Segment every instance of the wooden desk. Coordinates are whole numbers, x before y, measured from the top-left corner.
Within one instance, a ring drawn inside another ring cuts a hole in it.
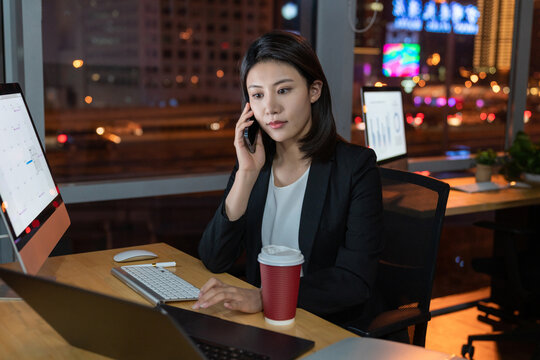
[[[459,215],[490,211],[540,204],[540,186],[528,188],[521,188],[511,187],[498,190],[470,193],[451,189],[449,194],[445,216]],[[399,184],[385,186],[383,190],[383,199],[386,207],[394,206],[396,211],[405,213],[416,214],[416,216],[423,216],[425,212],[429,217],[436,206],[437,197],[429,195],[422,189],[413,189],[406,184]],[[475,183],[474,177],[460,177],[462,178],[440,179],[452,186]],[[492,181],[503,184],[507,184],[502,175],[493,175]],[[418,192],[415,194],[408,193],[406,197],[401,195],[412,191]]]
[[[518,188],[508,188],[500,190],[472,193],[468,193],[451,189],[448,200],[446,212],[446,216],[457,215],[504,209],[508,208],[540,204],[540,186],[528,189]],[[442,179],[451,186],[467,184],[475,182],[474,177],[464,177],[465,178]],[[494,175],[491,181],[502,183],[506,183],[502,175]]]
[[[28,359],[43,358],[66,359],[105,359],[105,357],[71,346],[61,337],[23,301],[0,302],[0,359]],[[57,281],[70,284],[131,301],[151,306],[146,300],[110,274],[110,269],[118,264],[111,259],[120,249],[109,250],[48,258],[39,275],[48,276],[55,276]],[[286,329],[266,324],[262,314],[245,314],[229,310],[219,305],[201,312],[230,320],[285,333],[315,341],[315,346],[311,353],[340,340],[356,335],[301,309],[297,309],[295,323]],[[245,287],[252,286],[228,274],[211,274],[200,261],[166,244],[158,243],[137,247],[149,250],[159,255],[158,261],[176,261],[177,267],[170,269],[199,288],[212,276],[233,285]],[[182,308],[190,309],[194,301],[171,303]]]

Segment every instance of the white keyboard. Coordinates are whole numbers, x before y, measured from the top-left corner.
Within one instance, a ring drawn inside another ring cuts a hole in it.
[[[480,182],[472,183],[461,185],[453,186],[452,189],[463,191],[469,193],[481,192],[488,191],[499,190],[504,189],[509,187],[509,184],[502,184],[489,181],[490,182]]]
[[[111,270],[111,273],[155,305],[167,302],[177,301],[198,300],[199,289],[170,271],[161,267],[147,266],[128,266],[116,267]]]

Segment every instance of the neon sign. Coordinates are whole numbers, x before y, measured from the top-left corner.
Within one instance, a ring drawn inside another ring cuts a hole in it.
[[[420,48],[420,44],[409,44],[398,43],[394,44],[385,44],[383,48],[383,74],[388,77],[412,77],[419,74]]]
[[[448,33],[453,32],[457,34],[470,35],[474,35],[478,33],[478,21],[480,13],[477,7],[473,5],[464,5],[455,1],[439,3],[434,0],[430,0],[424,3],[422,0],[393,0],[393,6],[392,13],[395,17],[394,24],[395,29],[399,29],[411,31],[419,31],[424,30],[428,32],[443,33]]]

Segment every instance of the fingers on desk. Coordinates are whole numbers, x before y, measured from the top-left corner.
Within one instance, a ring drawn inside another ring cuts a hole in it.
[[[200,290],[199,300],[193,305],[193,309],[207,308],[222,302],[226,308],[233,310],[238,310],[244,312],[258,312],[262,310],[262,303],[259,289],[245,289],[229,285],[226,284],[212,277]]]
[[[209,290],[216,287],[220,287],[227,286],[226,284],[217,279],[212,277],[200,288],[200,292],[199,299],[203,295]]]

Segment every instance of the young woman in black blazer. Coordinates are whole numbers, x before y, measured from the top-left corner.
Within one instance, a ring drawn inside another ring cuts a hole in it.
[[[283,225],[292,229],[289,240],[304,254],[298,301],[298,306],[335,322],[342,323],[362,313],[364,304],[371,294],[381,247],[381,227],[382,205],[381,186],[374,152],[370,149],[346,143],[337,134],[331,107],[331,99],[327,81],[317,57],[307,40],[292,33],[276,31],[262,36],[249,47],[241,66],[241,82],[247,102],[236,126],[234,144],[237,156],[237,163],[231,175],[221,204],[204,232],[199,247],[199,254],[206,267],[213,272],[226,272],[245,251],[246,253],[246,277],[251,284],[260,287],[260,274],[257,258],[263,243],[279,240],[267,235],[282,225],[274,219],[292,219],[293,226]],[[205,308],[221,302],[227,308],[247,312],[258,312],[262,310],[261,289],[244,289],[231,286],[212,278],[201,289],[201,295],[193,308]],[[303,178],[305,183],[300,188],[296,213],[287,214],[287,209],[281,208],[281,214],[268,214],[269,189],[296,185]],[[255,153],[250,153],[243,139],[244,130],[251,125],[257,120],[262,130],[257,136]]]

